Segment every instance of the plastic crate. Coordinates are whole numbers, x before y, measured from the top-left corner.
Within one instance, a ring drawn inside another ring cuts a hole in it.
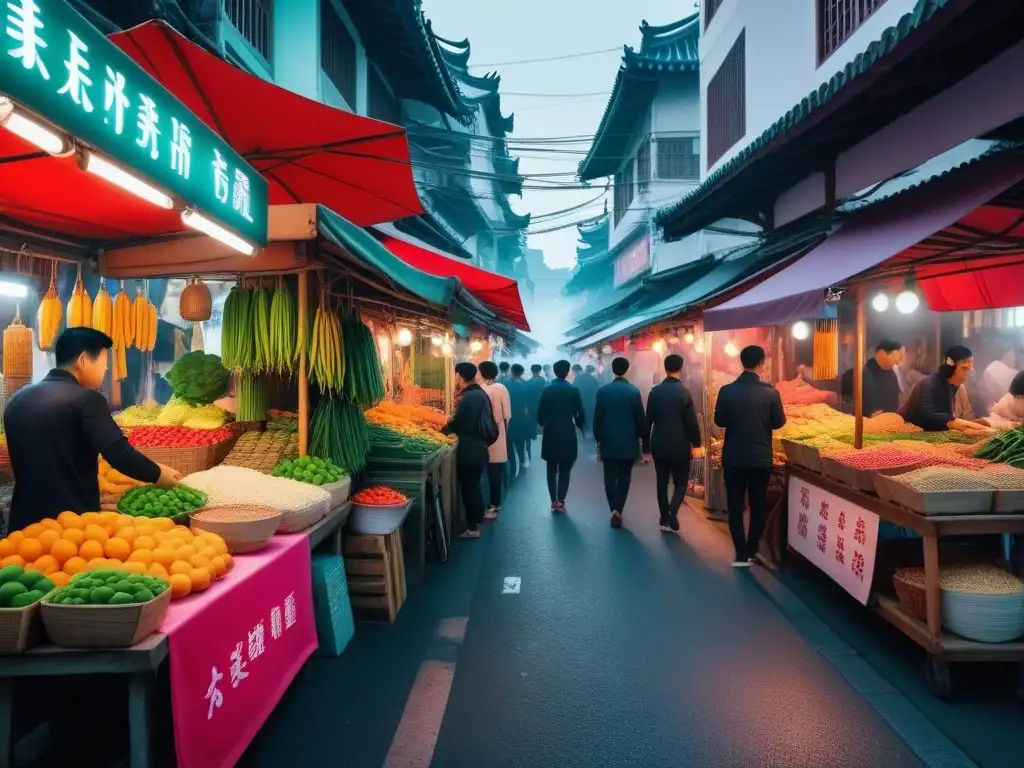
[[[355,629],[344,562],[340,556],[313,554],[312,559],[313,606],[319,645],[317,654],[327,656],[340,656],[354,635]]]

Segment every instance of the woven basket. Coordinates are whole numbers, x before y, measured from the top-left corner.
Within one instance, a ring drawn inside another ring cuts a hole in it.
[[[208,321],[212,315],[212,297],[208,287],[196,277],[191,280],[182,292],[179,301],[179,313],[183,320],[191,322],[199,322]]]
[[[296,533],[303,531],[326,517],[332,507],[329,502],[324,503],[317,503],[302,511],[283,513],[277,527],[276,532],[281,534]]]
[[[223,538],[231,554],[255,552],[264,548],[277,530],[282,518],[281,512],[273,508],[254,505],[227,504],[206,507],[191,514],[191,527],[193,531],[215,533]],[[215,517],[230,517],[232,512],[238,513],[239,517],[245,515],[255,517],[260,514],[256,519],[209,519]]]
[[[42,636],[42,624],[40,618],[40,603],[36,602],[29,606],[21,608],[0,608],[0,654],[8,655],[22,653],[39,643]]]
[[[139,447],[138,450],[152,460],[170,467],[185,475],[207,470],[219,464],[227,457],[238,438],[237,434],[229,438],[213,445],[181,448],[147,447]]]
[[[42,621],[50,640],[58,646],[76,648],[124,648],[137,644],[160,628],[170,603],[171,591],[168,587],[161,595],[146,603],[121,605],[62,605],[49,602],[50,596],[43,598],[41,607]]]
[[[927,621],[927,614],[926,593],[924,588],[903,579],[906,576],[916,572],[923,579],[924,568],[901,568],[893,575],[893,582],[900,605],[906,614],[921,621]]]

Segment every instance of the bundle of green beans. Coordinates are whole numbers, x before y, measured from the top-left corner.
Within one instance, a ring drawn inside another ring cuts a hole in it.
[[[351,475],[356,475],[365,467],[370,446],[367,425],[363,411],[355,404],[342,396],[323,396],[311,419],[311,432],[310,451],[312,455],[326,457],[345,470]]]

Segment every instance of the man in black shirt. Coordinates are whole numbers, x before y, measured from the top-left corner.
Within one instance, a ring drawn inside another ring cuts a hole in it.
[[[725,430],[722,460],[730,530],[735,548],[734,567],[748,567],[756,556],[765,521],[767,490],[773,465],[772,432],[784,426],[786,421],[779,392],[760,378],[765,366],[765,350],[752,344],[741,351],[740,358],[744,371],[736,380],[720,389],[715,406],[714,423]],[[745,531],[743,513],[749,497],[749,532]]]
[[[865,416],[872,416],[884,412],[897,412],[900,406],[901,394],[899,379],[894,369],[904,358],[905,350],[902,342],[891,340],[882,340],[876,346],[875,356],[863,366],[862,389],[863,412]],[[843,397],[853,399],[853,369],[844,372],[842,384]]]
[[[141,482],[154,483],[166,488],[176,485],[181,476],[175,470],[154,462],[133,448],[112,418],[105,398],[96,390],[105,378],[112,340],[102,332],[78,326],[64,331],[55,343],[56,367],[39,383],[25,387],[12,397],[3,416],[15,484],[8,530],[14,531],[63,511],[81,512],[99,510],[98,458],[101,454],[114,469]]]

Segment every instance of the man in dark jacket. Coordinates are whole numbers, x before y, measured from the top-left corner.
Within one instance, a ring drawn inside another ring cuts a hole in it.
[[[499,374],[497,378],[497,383],[506,384],[510,377],[510,363],[503,361],[498,365]]]
[[[518,472],[529,467],[529,462],[527,450],[534,433],[534,427],[529,410],[529,394],[527,388],[527,382],[523,380],[524,368],[521,364],[516,363],[511,366],[511,376],[505,384],[508,391],[511,410],[511,418],[508,428],[508,432],[512,449],[509,458],[515,457]]]
[[[680,355],[673,354],[665,358],[664,365],[666,379],[652,388],[648,397],[646,412],[646,428],[650,435],[650,446],[656,472],[657,494],[660,515],[659,524],[662,531],[679,532],[678,512],[683,502],[689,481],[691,456],[701,445],[701,436],[693,400],[680,378],[684,362]],[[674,487],[671,499],[667,496],[670,477]]]
[[[542,374],[542,366],[534,363],[531,367],[532,377],[524,383],[527,395],[527,406],[529,410],[529,421],[527,449],[527,457],[532,459],[532,443],[538,433],[537,415],[542,394],[548,382]]]
[[[482,436],[480,426],[485,414],[493,419],[491,402],[485,391],[476,383],[477,367],[469,362],[462,362],[455,366],[456,385],[459,390],[458,401],[452,418],[441,431],[445,434],[455,434],[458,438],[456,453],[457,477],[466,517],[467,530],[461,536],[468,539],[480,537],[480,524],[484,516],[484,502],[481,484],[483,474],[489,464],[488,445]]]
[[[622,527],[622,517],[630,488],[632,469],[639,455],[646,428],[643,404],[639,390],[625,378],[630,362],[621,356],[612,361],[612,369],[615,379],[601,387],[597,393],[592,428],[593,436],[601,451],[606,494],[611,512],[611,526],[616,529]]]
[[[585,435],[593,423],[597,395],[600,385],[596,376],[594,367],[588,365],[585,370],[577,374],[573,384],[579,389],[587,427],[584,431]]]
[[[542,457],[547,465],[547,479],[553,512],[564,512],[571,471],[578,455],[577,427],[581,429],[586,425],[579,390],[566,380],[570,370],[570,362],[561,359],[552,366],[556,377],[543,391],[537,413],[537,422],[543,430],[542,441]]]
[[[767,489],[773,465],[772,432],[784,426],[786,422],[780,395],[774,387],[762,381],[760,377],[765,365],[765,352],[760,346],[747,346],[740,352],[740,359],[744,371],[735,381],[722,387],[718,395],[714,416],[714,423],[726,430],[722,459],[730,529],[735,549],[734,567],[749,567],[757,553],[765,522]],[[749,531],[745,533],[743,515],[748,497],[750,510]]]

